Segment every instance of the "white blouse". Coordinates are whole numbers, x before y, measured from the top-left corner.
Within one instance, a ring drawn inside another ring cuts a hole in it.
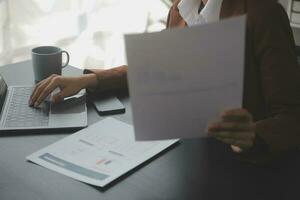
[[[184,19],[188,26],[191,26],[201,24],[210,23],[214,22],[219,21],[220,17],[221,8],[223,0],[209,0],[199,14],[198,10],[201,4],[201,0],[181,0],[181,1],[178,5],[179,12],[183,19]]]

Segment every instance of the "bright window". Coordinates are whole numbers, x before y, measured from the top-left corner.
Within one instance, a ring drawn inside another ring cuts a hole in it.
[[[164,28],[170,4],[168,0],[62,0],[28,0],[24,1],[16,0],[0,0],[0,65],[17,62],[24,60],[30,59],[30,50],[34,47],[42,45],[56,45],[68,51],[71,55],[71,59],[70,64],[80,68],[108,68],[124,64],[124,46],[123,35],[127,33],[136,33],[154,31],[159,31]]]

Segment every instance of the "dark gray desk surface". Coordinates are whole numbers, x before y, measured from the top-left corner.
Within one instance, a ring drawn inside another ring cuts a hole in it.
[[[24,200],[34,200],[38,199],[47,200],[78,200],[88,199],[93,200],[154,200],[158,199],[171,200],[186,200],[190,199],[205,200],[224,199],[235,200],[300,199],[300,155],[297,151],[292,155],[267,167],[262,167],[241,163],[230,151],[228,147],[212,139],[190,140],[184,140],[179,144],[130,173],[124,176],[105,189],[90,186],[25,161],[26,156],[68,135],[63,133],[44,133],[27,134],[0,137],[0,200],[7,200],[19,199]],[[0,68],[0,72],[5,78],[9,85],[32,84],[32,72],[31,65],[29,61]],[[130,124],[131,122],[129,102],[128,98],[122,98],[128,109],[126,114],[115,117]],[[88,119],[91,124],[101,119],[89,105]],[[67,75],[74,75],[81,74],[80,70],[69,67],[63,72]]]

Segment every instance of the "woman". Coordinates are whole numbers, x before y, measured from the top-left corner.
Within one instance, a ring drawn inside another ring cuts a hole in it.
[[[300,144],[300,128],[298,124],[300,120],[300,69],[297,64],[294,40],[287,15],[284,10],[276,0],[176,0],[170,10],[168,18],[167,28],[192,26],[198,24],[208,23],[235,16],[247,14],[247,37],[245,81],[245,91],[243,105],[244,109],[239,108],[225,111],[220,116],[221,120],[209,125],[208,131],[210,135],[223,142],[231,145],[232,150],[237,153],[243,158],[253,162],[263,162],[274,156],[292,149],[298,148]],[[84,76],[70,78],[53,75],[37,85],[30,99],[30,105],[38,106],[49,93],[59,86],[63,90],[54,96],[52,100],[56,102],[76,93],[82,88],[86,88],[100,92],[107,90],[127,89],[126,70],[126,65],[110,70],[93,70]]]

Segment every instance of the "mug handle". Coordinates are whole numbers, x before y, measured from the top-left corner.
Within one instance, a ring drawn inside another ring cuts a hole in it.
[[[62,54],[65,53],[67,57],[67,60],[66,63],[61,67],[64,68],[67,66],[68,66],[70,60],[70,56],[68,52],[63,50],[62,53]]]

